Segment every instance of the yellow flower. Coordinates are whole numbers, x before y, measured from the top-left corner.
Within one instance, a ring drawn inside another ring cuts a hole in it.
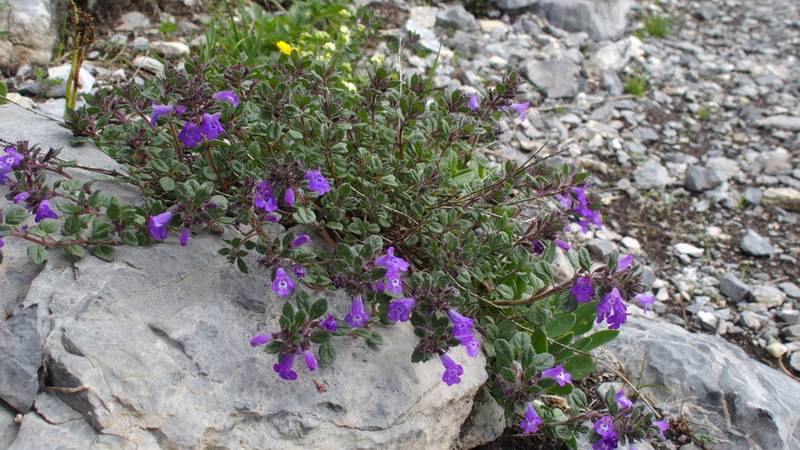
[[[279,50],[283,53],[287,55],[290,55],[293,50],[297,50],[299,49],[283,41],[280,41],[276,43],[276,44]]]

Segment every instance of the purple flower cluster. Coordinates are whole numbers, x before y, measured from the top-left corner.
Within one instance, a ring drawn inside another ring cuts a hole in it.
[[[591,278],[578,277],[571,292],[576,298],[577,302],[587,303],[591,301],[595,294],[595,290],[592,286],[592,282]]]
[[[203,135],[208,139],[216,139],[225,131],[219,121],[220,114],[210,114],[204,111],[202,114],[202,120],[199,127],[195,121],[186,122],[178,135],[178,139],[187,147],[194,147],[203,141]],[[153,102],[154,113],[151,118],[151,124],[155,126],[160,116],[174,113],[180,115],[184,114],[188,108],[183,106],[157,105]],[[239,103],[238,98],[233,90],[217,92],[211,96],[215,99],[230,101],[236,107]]]
[[[627,321],[627,316],[630,315],[627,311],[627,304],[620,294],[618,288],[613,288],[608,294],[603,297],[602,301],[597,303],[597,323],[601,323],[605,320],[609,325],[608,329],[617,329]]]
[[[588,185],[583,187],[574,187],[569,190],[576,195],[574,200],[570,194],[556,194],[555,197],[560,203],[564,209],[575,211],[588,220],[581,220],[577,222],[581,226],[584,233],[588,233],[588,225],[590,219],[598,228],[602,228],[602,220],[600,214],[596,211],[589,209],[585,192],[588,190]]]
[[[273,370],[284,380],[295,380],[298,374],[292,369],[296,358],[296,353],[288,353],[282,358],[279,363],[273,366]],[[318,363],[313,353],[308,349],[303,350],[298,347],[297,354],[302,354],[307,367],[311,371],[315,371],[318,367]],[[251,346],[256,346],[265,344],[274,339],[274,335],[269,334],[255,336],[251,341]]]
[[[602,438],[592,446],[594,450],[611,450],[616,449],[619,443],[619,436],[614,427],[614,423],[612,418],[608,416],[604,416],[599,420],[594,423],[595,432]]]
[[[256,189],[254,205],[268,212],[276,212],[279,208],[279,203],[276,195],[278,186],[274,186],[272,180],[266,180],[256,185]],[[303,178],[309,181],[309,190],[317,192],[319,196],[323,195],[331,190],[328,180],[322,175],[319,169],[307,171]],[[284,192],[284,202],[287,206],[292,207],[296,201],[295,189],[292,187],[285,187]],[[275,216],[266,216],[268,218]]]
[[[513,104],[497,109],[505,110],[512,109],[519,113],[520,117],[520,121],[525,121],[527,117],[527,110],[530,106],[530,102],[526,102],[519,104]],[[468,94],[469,99],[467,105],[471,110],[475,110],[479,108],[480,104],[477,94]]]
[[[173,213],[169,211],[163,213],[156,216],[149,216],[149,223],[150,234],[154,239],[158,240],[162,240],[166,239],[168,234],[166,226],[169,223],[173,216]]]
[[[468,356],[473,357],[477,357],[481,343],[476,339],[474,330],[472,329],[474,325],[474,321],[461,315],[453,309],[450,309],[446,312],[453,324],[453,328],[452,332],[454,337],[460,340],[461,345],[465,345]]]
[[[392,292],[396,294],[401,294],[403,291],[403,287],[399,272],[409,270],[410,264],[402,258],[394,256],[394,247],[389,247],[387,250],[387,254],[376,259],[374,264],[378,266],[387,266],[386,281],[384,289]]]
[[[520,422],[519,426],[523,430],[523,434],[534,433],[538,431],[538,428],[543,422],[542,418],[538,415],[530,402],[529,401],[526,405],[525,419]]]
[[[6,155],[0,157],[0,184],[6,184],[8,180],[7,175],[14,170],[13,167],[19,164],[24,158],[14,147],[6,147],[5,149]]]

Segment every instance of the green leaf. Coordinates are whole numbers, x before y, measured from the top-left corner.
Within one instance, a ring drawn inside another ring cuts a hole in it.
[[[595,361],[590,355],[578,355],[564,364],[564,369],[572,375],[572,380],[580,380],[591,374],[595,368],[597,363]]]
[[[514,356],[513,349],[509,342],[504,339],[498,339],[495,343],[495,352],[497,359],[498,365],[507,367],[511,365],[512,361],[514,360]]]
[[[470,168],[460,170],[453,174],[450,181],[456,186],[461,186],[465,185],[469,183],[476,178],[474,169]]]
[[[550,337],[560,336],[569,330],[574,325],[576,318],[574,314],[568,313],[560,313],[555,315],[553,319],[547,324],[547,336]]]
[[[30,258],[34,264],[40,264],[47,260],[49,256],[48,252],[43,246],[36,244],[27,247],[27,253]]]
[[[65,246],[65,251],[79,259],[85,258],[86,254],[86,249],[82,246],[77,245],[73,244],[66,247]]]
[[[571,265],[572,265],[573,269],[577,270],[580,268],[580,264],[578,252],[577,253],[574,249],[570,249],[567,253],[568,258]]]
[[[540,372],[552,368],[554,364],[554,360],[553,356],[549,353],[538,353],[533,359],[533,367],[535,367],[537,372]]]
[[[323,298],[318,300],[314,302],[309,311],[309,319],[314,320],[324,315],[328,310],[328,300]]]
[[[323,363],[329,365],[334,363],[337,357],[337,352],[335,347],[330,341],[320,345],[318,352],[320,360]]]
[[[580,266],[585,272],[590,272],[591,268],[591,259],[587,249],[583,247],[579,249],[579,260]]]
[[[85,227],[84,223],[78,215],[71,215],[66,218],[63,228],[64,235],[78,235],[82,232]]]
[[[574,417],[579,414],[581,410],[585,410],[588,404],[587,399],[584,392],[580,389],[575,389],[567,395],[567,399],[568,403],[571,409],[571,416]]]
[[[617,337],[619,333],[619,330],[601,330],[589,336],[587,336],[575,342],[572,347],[578,350],[587,352],[603,345],[611,341]]]
[[[331,334],[326,331],[318,330],[312,332],[310,339],[313,343],[322,344],[328,342],[331,338]]]
[[[159,184],[164,191],[167,192],[172,192],[175,188],[176,184],[174,180],[172,178],[164,176],[159,179]]]
[[[309,208],[302,207],[297,209],[297,210],[293,215],[294,220],[300,224],[309,224],[313,223],[316,219],[315,213]]]
[[[343,230],[343,225],[339,222],[334,221],[330,222],[326,222],[325,226],[330,229],[339,231]]]
[[[110,262],[114,260],[116,250],[114,246],[107,244],[102,244],[92,247],[91,251],[93,255],[103,260]]]
[[[293,321],[294,319],[295,314],[295,310],[293,306],[290,302],[286,301],[283,306],[282,311],[282,315],[288,319],[289,321]]]
[[[45,218],[39,222],[38,227],[48,234],[48,235],[53,233],[59,228],[60,222],[55,219]]]
[[[528,310],[525,315],[526,320],[536,327],[541,327],[547,322],[549,315],[547,310],[539,305],[532,305]]]
[[[248,274],[249,272],[248,267],[246,263],[243,258],[237,258],[236,262],[237,266],[241,273]]]
[[[25,208],[19,207],[14,207],[5,214],[5,223],[11,225],[18,225],[24,221],[28,217],[28,212]]]
[[[368,344],[373,345],[383,345],[384,342],[382,336],[377,332],[372,332],[370,336],[367,339]]]

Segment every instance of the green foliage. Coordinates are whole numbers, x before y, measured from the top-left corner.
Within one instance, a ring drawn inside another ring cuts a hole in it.
[[[178,26],[175,22],[171,22],[165,21],[160,24],[156,29],[163,35],[165,39],[169,39],[172,34],[178,30]]]
[[[649,35],[656,38],[664,38],[669,34],[675,21],[674,19],[661,13],[650,14],[642,18],[644,29],[647,33]]]
[[[627,93],[637,96],[641,96],[645,93],[650,89],[650,85],[648,79],[646,75],[641,73],[636,73],[631,75],[626,78],[626,82],[625,89]]]

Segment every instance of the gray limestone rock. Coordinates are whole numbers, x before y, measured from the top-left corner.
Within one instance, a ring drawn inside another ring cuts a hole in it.
[[[514,10],[529,7],[539,2],[539,0],[494,0],[494,3],[497,8],[501,10]]]
[[[560,60],[540,61],[532,61],[525,64],[521,67],[521,71],[530,82],[538,87],[546,89],[548,98],[554,98],[573,97],[578,94],[578,88],[577,75],[581,68],[568,59],[558,59]]]
[[[776,285],[785,293],[791,298],[798,299],[800,298],[800,288],[796,283],[788,282],[783,282]]]
[[[546,18],[551,25],[572,32],[587,32],[591,38],[597,41],[618,39],[625,30],[627,23],[626,17],[630,9],[630,0],[541,0],[532,6],[532,11],[536,14]]]
[[[674,417],[682,416],[696,427],[695,432],[710,434],[716,442],[726,442],[726,448],[745,449],[758,448],[784,450],[800,449],[800,385],[784,374],[751,359],[739,348],[715,336],[691,333],[675,325],[632,316],[621,329],[619,337],[603,347],[618,358],[628,374],[638,374],[644,361],[643,383],[667,385],[670,390],[650,389],[645,395],[656,401],[663,412]]]
[[[0,397],[8,404],[19,412],[24,413],[30,410],[39,387],[38,372],[41,362],[41,340],[38,327],[37,305],[30,306],[12,311],[13,315],[0,324]]]
[[[461,433],[458,439],[454,444],[451,450],[464,450],[471,449],[484,443],[493,441],[499,437],[503,432],[505,428],[505,419],[503,409],[491,396],[486,389],[480,389],[477,394],[473,405],[473,409],[470,415],[461,427]]]
[[[784,209],[794,211],[800,211],[800,191],[793,188],[768,188],[762,193],[761,204],[765,206],[777,206]]]
[[[769,286],[754,286],[747,295],[747,299],[752,302],[756,302],[764,304],[768,308],[773,308],[782,305],[786,299],[786,295],[779,289]]]
[[[622,82],[616,72],[612,69],[607,69],[609,70],[604,71],[601,77],[602,87],[609,92],[612,96],[618,96],[623,93],[624,89]]]
[[[739,247],[746,253],[755,256],[770,256],[774,253],[774,249],[767,239],[761,236],[752,229],[748,229],[742,239]]]
[[[586,248],[594,258],[601,260],[607,260],[610,255],[616,250],[616,246],[613,242],[602,239],[594,238],[586,241]]]
[[[10,32],[9,36],[0,39],[0,66],[15,66],[25,64],[45,65],[51,60],[53,51],[58,40],[57,28],[61,21],[56,12],[60,2],[56,0],[11,0],[7,3],[7,7],[0,11],[0,30],[6,30]]]
[[[669,184],[670,180],[669,174],[666,168],[659,163],[651,160],[647,162],[642,166],[637,168],[634,172],[634,184],[638,186],[641,189],[656,189],[663,188]]]
[[[474,16],[465,9],[461,4],[457,4],[448,8],[436,16],[436,25],[443,28],[449,28],[466,31],[474,31],[478,29],[478,24]]]
[[[732,273],[728,271],[722,278],[719,287],[720,292],[735,302],[739,302],[743,300],[748,293],[753,287],[745,283]]]
[[[693,192],[702,192],[716,187],[722,184],[727,177],[723,172],[717,169],[707,169],[701,166],[691,165],[686,169],[684,186],[689,190]]]
[[[778,129],[790,131],[800,131],[800,117],[783,115],[775,115],[755,121],[755,126],[776,128]]]
[[[127,12],[120,17],[120,24],[116,28],[117,31],[130,31],[142,28],[149,28],[151,25],[149,18],[144,14],[137,11]]]
[[[173,242],[148,248],[120,248],[112,264],[91,257],[73,263],[53,253],[46,267],[32,284],[25,303],[39,302],[45,343],[43,350],[51,384],[60,387],[90,386],[76,394],[58,393],[59,397],[82,414],[95,430],[147,445],[183,448],[210,447],[258,447],[267,448],[347,446],[350,441],[374,448],[449,448],[459,433],[460,426],[472,408],[472,398],[486,379],[483,357],[469,359],[463,351],[455,351],[452,357],[466,369],[461,383],[450,387],[441,382],[442,368],[438,360],[416,365],[408,361],[416,340],[408,324],[377,328],[385,337],[383,346],[368,348],[361,339],[344,338],[336,341],[339,358],[333,366],[322,366],[313,374],[298,366],[299,380],[284,382],[270,369],[276,358],[249,346],[251,336],[275,329],[283,300],[270,291],[268,274],[240,274],[215,253],[220,246],[219,237],[199,235],[185,248]],[[350,299],[338,294],[327,296],[338,316],[349,310]],[[243,307],[238,299],[244,294],[263,304],[264,314]],[[311,378],[326,386],[327,392],[319,392]]]

